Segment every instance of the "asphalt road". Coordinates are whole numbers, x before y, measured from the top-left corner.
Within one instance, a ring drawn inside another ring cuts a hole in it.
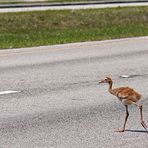
[[[6,5],[4,4],[0,5],[0,13],[17,12],[34,11],[52,10],[61,10],[68,9],[72,10],[81,9],[88,9],[101,8],[105,8],[122,7],[140,6],[148,6],[148,1],[144,0],[141,1],[141,2],[138,0],[132,1],[134,0],[128,1],[129,0],[120,2],[111,1],[107,3],[107,0],[100,2],[93,1],[95,2],[84,2],[64,3],[56,3],[42,4],[33,4],[29,6],[28,4],[15,4],[11,5],[7,4]]]
[[[115,97],[110,95],[107,90],[108,86],[103,84],[99,86],[98,81],[106,76],[106,75],[111,74],[114,81],[114,87],[123,86],[130,86],[134,88],[144,96],[141,102],[144,108],[144,115],[145,121],[148,125],[148,37],[143,38],[123,39],[119,40],[95,42],[78,43],[72,44],[21,49],[7,50],[0,50],[0,93],[0,148],[116,148],[148,148],[148,132],[146,132],[140,124],[139,110],[134,105],[129,108],[130,114],[127,126],[127,130],[123,133],[119,133],[113,132],[118,128],[122,127],[125,115],[125,108]],[[121,78],[119,77],[124,74],[134,76],[130,78]],[[17,91],[13,93],[7,91]]]

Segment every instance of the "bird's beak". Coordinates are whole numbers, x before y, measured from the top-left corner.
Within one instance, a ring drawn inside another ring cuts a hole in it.
[[[104,83],[105,83],[105,80],[101,80],[100,79],[99,84]]]

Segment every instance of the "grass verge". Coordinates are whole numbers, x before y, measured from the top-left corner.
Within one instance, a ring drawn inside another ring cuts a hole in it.
[[[61,10],[34,12],[7,13],[0,13],[0,49],[8,48],[12,48],[25,47],[46,45],[59,44],[75,42],[91,41],[98,40],[102,40],[120,38],[142,36],[148,36],[148,7],[134,7],[122,8],[118,8],[102,9],[78,10]]]

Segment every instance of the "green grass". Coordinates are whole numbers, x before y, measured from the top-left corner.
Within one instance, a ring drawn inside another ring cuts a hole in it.
[[[24,47],[46,45],[59,44],[75,42],[102,40],[120,38],[142,36],[148,36],[148,7],[138,7],[122,8],[118,8],[102,9],[80,10],[66,10],[50,11],[32,12],[10,13],[6,13],[0,14],[0,48],[11,48]]]

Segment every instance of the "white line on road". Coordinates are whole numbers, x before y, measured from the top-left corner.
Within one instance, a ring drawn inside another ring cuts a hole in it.
[[[9,91],[4,91],[0,92],[0,95],[8,94],[17,93],[20,91],[15,91],[9,90],[11,91],[7,90]]]
[[[35,7],[19,8],[2,8],[0,9],[0,13],[16,12],[35,11],[51,10],[57,10],[70,9],[74,10],[72,9],[87,9],[102,8],[107,8],[120,7],[124,7],[139,6],[148,6],[148,2],[139,2],[141,3],[136,2],[134,3],[123,3],[107,4],[98,4],[82,5],[66,6],[51,6],[39,7]]]
[[[131,76],[129,75],[122,75],[119,77],[124,78],[129,78]]]

